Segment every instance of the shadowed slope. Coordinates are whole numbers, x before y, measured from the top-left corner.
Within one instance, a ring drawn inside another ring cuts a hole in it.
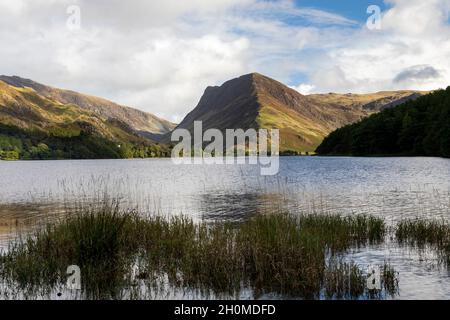
[[[414,92],[390,92],[367,95],[317,95],[305,96],[277,81],[257,73],[251,73],[226,82],[221,87],[208,87],[205,91],[196,108],[186,116],[177,128],[189,129],[192,133],[194,121],[203,121],[203,130],[214,128],[222,130],[228,129],[269,128],[276,128],[280,130],[281,143],[280,151],[312,152],[329,133],[338,128],[357,121],[383,108],[395,104],[398,99],[411,99],[416,97]],[[170,142],[167,135],[165,141]]]

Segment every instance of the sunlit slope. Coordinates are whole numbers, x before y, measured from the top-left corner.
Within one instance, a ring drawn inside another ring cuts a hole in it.
[[[85,110],[90,111],[103,118],[110,119],[114,119],[124,123],[131,129],[140,135],[154,139],[172,130],[176,125],[152,114],[128,107],[120,105],[102,98],[96,97],[75,92],[70,90],[66,90],[55,88],[35,82],[31,80],[22,78],[15,76],[11,77],[5,76],[0,76],[0,80],[6,83],[17,88],[31,88],[41,96],[64,105],[70,104],[75,105]]]
[[[280,151],[287,151],[310,152],[315,150],[315,148],[329,132],[341,126],[358,120],[367,115],[367,113],[360,109],[336,105],[330,105],[323,103],[319,103],[303,95],[279,82],[259,74],[252,75],[254,85],[256,89],[258,101],[260,107],[257,119],[258,128],[276,128],[280,130]]]
[[[77,131],[86,130],[109,139],[133,139],[137,137],[129,132],[124,124],[120,127],[118,122],[114,123],[111,119],[103,119],[95,113],[73,104],[62,104],[44,97],[38,94],[32,88],[18,88],[10,86],[0,80],[0,123],[5,124],[12,125],[22,129],[30,130],[37,129],[50,132],[55,132],[59,129],[65,129]]]
[[[136,151],[147,150],[159,147],[153,142],[141,137],[131,128],[127,124],[116,119],[103,117],[97,113],[74,104],[65,104],[43,96],[37,93],[34,89],[27,87],[14,87],[0,80],[0,152],[8,152],[8,158],[30,158],[34,159],[71,158],[119,158],[135,156]]]
[[[365,95],[343,95],[335,94],[306,96],[273,79],[257,73],[253,73],[225,82],[221,87],[208,87],[197,105],[177,127],[193,131],[193,121],[203,121],[203,130],[214,128],[222,130],[228,129],[269,128],[276,128],[280,130],[280,151],[285,152],[291,151],[298,152],[312,152],[330,132],[338,128],[357,121],[393,104],[402,99],[412,99],[416,97],[416,92],[390,92]]]
[[[399,90],[401,91],[381,91],[376,93],[360,94],[347,93],[347,94],[332,93],[324,94],[315,94],[307,96],[311,99],[319,103],[325,103],[340,106],[347,106],[357,108],[361,108],[368,111],[378,111],[401,104],[407,101],[415,99],[431,92],[423,91]]]

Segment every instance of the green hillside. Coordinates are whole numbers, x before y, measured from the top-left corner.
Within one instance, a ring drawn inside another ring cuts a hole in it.
[[[352,155],[357,156],[390,155],[429,156],[435,156],[450,157],[450,86],[445,90],[440,90],[393,108],[384,110],[380,113],[371,116],[357,123],[338,129],[330,134],[317,149],[317,153],[324,155]]]
[[[44,97],[31,88],[18,88],[0,81],[0,159],[6,160],[29,159],[85,159],[166,156],[169,152],[168,148],[139,136],[125,123],[117,119],[103,117],[92,111],[84,109],[74,104],[66,104]]]

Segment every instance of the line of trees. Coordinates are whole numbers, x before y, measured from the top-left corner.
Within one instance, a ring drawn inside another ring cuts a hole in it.
[[[47,132],[37,130],[29,131],[12,126],[0,124],[0,159],[4,160],[33,159],[104,159],[137,158],[162,157],[170,156],[170,151],[167,147],[156,144],[144,142],[140,143],[114,142],[97,135],[90,134],[83,131],[73,132],[59,132],[66,129],[59,128],[57,133],[51,130]]]
[[[345,155],[362,156],[385,155],[426,156],[433,156],[450,157],[450,86],[445,90],[440,90],[393,108],[387,109],[375,115],[369,117],[357,123],[338,129],[330,134],[317,149],[317,153],[323,155]]]

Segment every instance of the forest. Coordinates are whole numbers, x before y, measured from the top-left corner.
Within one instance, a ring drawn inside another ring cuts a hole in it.
[[[4,124],[0,124],[0,159],[5,160],[20,160],[73,159],[105,159],[138,158],[163,157],[171,155],[167,147],[145,141],[143,138],[141,143],[134,143],[118,141],[111,141],[99,135],[91,134],[84,131],[56,128],[53,130],[44,131],[38,130],[26,130]]]
[[[346,126],[336,130],[326,137],[316,151],[320,155],[381,156],[427,156],[450,157],[450,86],[445,90],[440,90],[393,108],[387,109],[351,125]]]

